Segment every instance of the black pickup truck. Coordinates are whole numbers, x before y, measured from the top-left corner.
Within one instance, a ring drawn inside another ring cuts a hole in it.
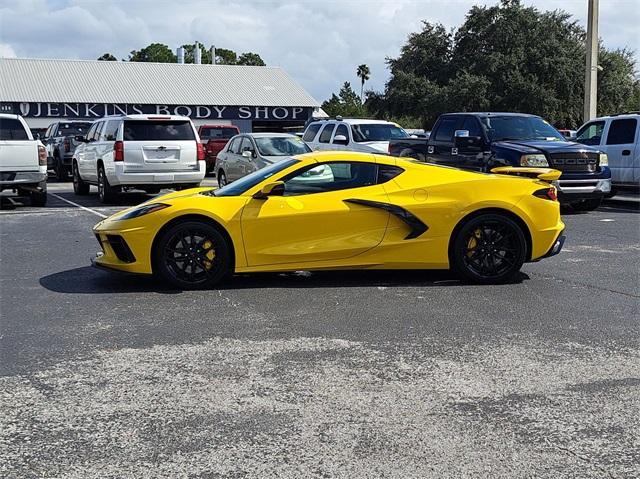
[[[409,157],[428,162],[488,173],[493,167],[504,166],[549,167],[562,171],[562,175],[556,183],[561,203],[570,204],[577,210],[593,210],[599,206],[603,197],[611,191],[611,177],[607,155],[591,147],[568,141],[553,127],[539,116],[516,113],[450,113],[441,115],[436,122],[428,139],[410,138],[390,140],[388,152],[394,156]]]

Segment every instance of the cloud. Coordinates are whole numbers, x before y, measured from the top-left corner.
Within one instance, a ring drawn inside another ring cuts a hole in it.
[[[472,4],[495,4],[495,1],[431,0],[370,0],[346,1],[326,0],[322,2],[257,0],[253,1],[227,0],[199,0],[179,2],[164,0],[97,1],[93,0],[23,0],[0,2],[0,53],[29,57],[70,58],[95,59],[107,51],[119,58],[127,58],[130,51],[155,42],[165,43],[172,48],[198,40],[207,46],[230,48],[238,52],[253,51],[259,53],[269,65],[280,65],[320,101],[326,99],[346,80],[359,87],[355,71],[358,64],[367,63],[371,70],[371,78],[366,87],[381,91],[388,76],[384,58],[397,56],[408,35],[420,29],[422,20],[442,23],[448,28],[459,27]],[[640,14],[636,0],[600,0],[600,36],[607,48],[630,47],[640,54],[638,29]],[[582,25],[586,23],[587,9],[585,1],[558,2],[554,0],[524,1],[542,10],[552,10],[560,7],[573,15]]]

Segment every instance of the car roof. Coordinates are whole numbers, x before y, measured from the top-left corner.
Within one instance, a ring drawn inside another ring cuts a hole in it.
[[[246,133],[243,135],[248,136],[255,138],[281,137],[283,138],[288,137],[294,137],[298,138],[297,136],[292,134],[286,133],[273,133],[266,132],[262,133]]]
[[[190,121],[190,117],[175,115],[151,114],[131,114],[129,115],[113,115],[105,116],[99,119],[100,120],[118,119],[133,120],[156,120],[160,119],[165,120],[169,120]]]
[[[640,117],[640,113],[634,112],[628,112],[630,113],[613,114],[615,115],[604,116],[591,119],[589,122],[594,121],[600,120],[617,119],[621,119],[636,118]]]
[[[20,118],[20,115],[12,114],[0,113],[0,118],[11,119],[16,119]]]
[[[506,112],[455,112],[451,113],[446,113],[441,116],[456,116],[463,115],[484,116],[514,116],[529,117],[539,117],[539,115],[527,114],[528,113]]]
[[[332,118],[317,120],[309,124],[321,123],[320,124],[328,122],[344,123],[352,125],[353,124],[389,124],[396,125],[396,123],[388,121],[375,119],[357,118],[344,118],[340,119]]]

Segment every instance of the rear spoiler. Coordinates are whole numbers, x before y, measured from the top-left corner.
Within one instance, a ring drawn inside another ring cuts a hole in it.
[[[538,179],[549,182],[558,180],[563,172],[558,170],[549,168],[519,167],[504,166],[502,167],[497,167],[490,170],[493,173],[529,177]]]

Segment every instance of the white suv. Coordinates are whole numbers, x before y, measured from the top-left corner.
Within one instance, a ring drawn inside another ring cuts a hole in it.
[[[611,171],[613,187],[632,187],[636,189],[640,187],[640,113],[633,113],[615,115],[593,119],[582,126],[578,131],[575,141],[587,145],[593,146],[607,154],[609,167]]]
[[[94,122],[84,138],[79,138],[82,142],[75,150],[72,161],[74,192],[79,195],[89,194],[90,185],[97,185],[101,203],[113,202],[117,193],[124,189],[141,189],[149,193],[156,193],[162,188],[175,188],[179,189],[198,186],[204,178],[206,169],[204,148],[190,119],[182,116],[134,115],[105,117]]]
[[[314,150],[344,150],[374,153],[388,153],[389,140],[409,137],[406,131],[394,123],[380,120],[360,119],[343,119],[338,117],[335,119],[314,121],[307,126],[303,135],[303,140]]]

